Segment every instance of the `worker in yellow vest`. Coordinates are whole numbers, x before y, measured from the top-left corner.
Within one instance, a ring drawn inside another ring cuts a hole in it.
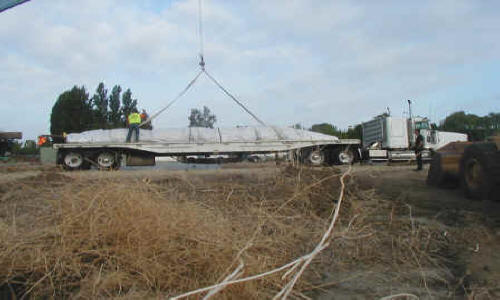
[[[135,131],[135,141],[138,142],[139,140],[139,126],[141,122],[141,117],[136,108],[128,115],[127,120],[128,126],[129,128],[126,140],[127,143],[131,142],[131,140],[132,132]]]

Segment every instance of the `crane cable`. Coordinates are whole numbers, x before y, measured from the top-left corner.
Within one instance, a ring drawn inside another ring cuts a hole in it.
[[[199,45],[200,49],[199,53],[200,61],[199,65],[203,71],[205,66],[204,59],[204,50],[203,31],[203,16],[202,11],[203,9],[202,4],[202,0],[198,0],[198,25]]]
[[[241,107],[249,114],[258,122],[262,125],[264,126],[268,126],[254,114],[245,106],[230,93],[213,77],[205,70],[203,70],[203,71],[212,82],[218,86],[224,93],[234,101]]]
[[[226,89],[213,77],[207,72],[205,68],[204,55],[203,22],[203,5],[202,0],[198,0],[198,15],[199,27],[198,25],[199,33],[200,51],[199,56],[200,54],[200,60],[199,64],[202,70],[213,83],[218,87],[229,97],[242,108],[246,112],[250,115],[260,124],[267,127],[268,126],[253,113],[242,103]],[[281,135],[277,132],[278,136]]]
[[[172,100],[163,108],[144,121],[139,124],[139,126],[143,126],[145,124],[150,122],[160,114],[164,111],[166,110],[172,105],[188,91],[194,84],[203,72],[203,70],[201,70],[177,96]]]
[[[213,77],[206,71],[205,66],[204,55],[203,32],[203,9],[202,0],[199,0],[198,3],[199,12],[198,19],[198,27],[199,41],[200,53],[199,51],[200,60],[199,64],[201,69],[200,71],[188,85],[178,95],[163,108],[141,123],[139,126],[143,126],[145,124],[150,122],[160,114],[166,110],[172,105],[190,89],[194,84],[202,73],[205,73],[207,77],[229,97],[260,124],[265,127],[270,127],[277,135],[281,139],[283,138],[280,132],[278,132],[276,128],[267,125],[253,113],[240,101],[234,96],[226,89]]]

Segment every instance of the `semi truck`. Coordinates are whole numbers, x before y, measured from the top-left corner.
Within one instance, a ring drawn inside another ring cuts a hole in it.
[[[340,139],[334,136],[303,130],[285,127],[267,126],[257,126],[253,127],[209,128],[194,127],[160,130],[141,130],[139,142],[125,143],[127,129],[96,130],[75,134],[67,134],[65,143],[54,143],[53,148],[57,153],[57,164],[69,170],[84,169],[89,169],[93,166],[100,169],[118,169],[121,165],[134,166],[151,166],[155,164],[155,157],[169,156],[184,157],[192,155],[224,155],[246,157],[256,154],[278,153],[287,151],[296,159],[307,164],[314,165],[351,163],[360,158],[358,154],[361,143],[360,139]]]
[[[413,150],[416,137],[414,133],[416,129],[420,129],[420,133],[424,138],[424,150],[421,157],[425,160],[430,160],[432,152],[442,147],[451,142],[462,141],[467,141],[467,135],[460,133],[439,131],[431,127],[428,119],[423,117],[405,118],[392,117],[389,115],[384,114],[362,124],[362,138],[363,156],[367,159],[373,161],[399,161],[415,159],[415,154]]]

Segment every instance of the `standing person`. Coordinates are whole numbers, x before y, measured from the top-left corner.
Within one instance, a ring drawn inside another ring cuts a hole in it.
[[[415,133],[416,138],[415,143],[415,151],[417,163],[417,167],[416,171],[418,171],[422,170],[422,152],[424,148],[424,139],[422,135],[420,134],[420,130],[416,128]]]
[[[127,136],[126,141],[128,144],[131,140],[132,132],[135,131],[135,139],[137,143],[139,140],[139,126],[141,122],[141,117],[137,110],[138,109],[134,109],[131,114],[128,115],[127,120],[128,125],[129,129]]]

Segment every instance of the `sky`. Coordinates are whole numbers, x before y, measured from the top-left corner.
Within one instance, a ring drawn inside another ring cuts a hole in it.
[[[305,126],[326,122],[344,129],[368,120],[389,109],[394,117],[407,116],[407,99],[413,100],[412,112],[438,122],[453,112],[461,110],[479,115],[500,111],[500,1],[492,0],[351,1],[289,0],[257,1],[203,0],[203,48],[207,71],[268,125],[287,126],[299,123]],[[0,89],[2,113],[0,130],[22,131],[26,140],[49,132],[51,109],[60,94],[76,85],[85,86],[91,96],[101,81],[110,90],[116,84],[124,89],[130,88],[139,105],[151,114],[161,109],[178,94],[199,71],[198,0],[161,1],[109,0],[33,0],[0,13]],[[190,109],[206,106],[217,116],[216,126],[257,125],[254,120],[214,85],[202,76],[188,93],[153,121],[154,129],[187,127]]]

